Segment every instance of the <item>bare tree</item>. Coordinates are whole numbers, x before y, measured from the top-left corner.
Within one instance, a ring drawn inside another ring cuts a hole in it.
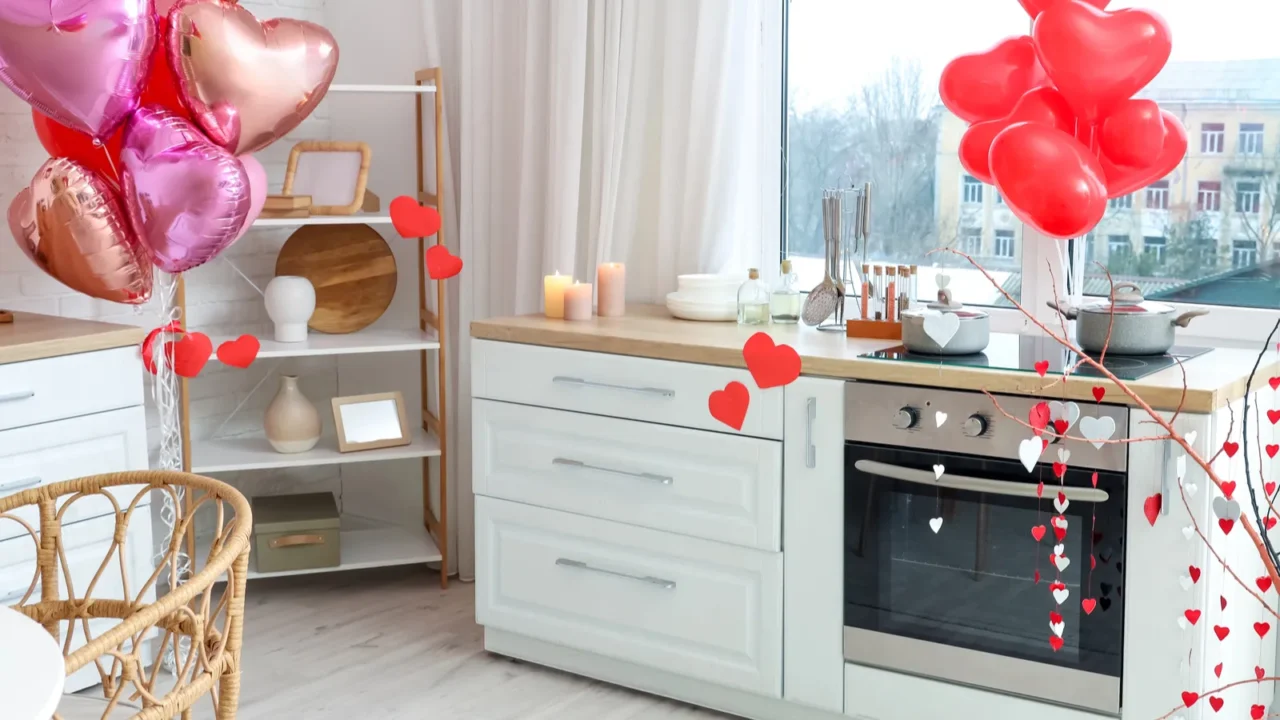
[[[1234,219],[1240,235],[1255,242],[1260,264],[1272,258],[1275,252],[1275,244],[1280,235],[1280,179],[1277,175],[1277,170],[1280,166],[1280,146],[1269,156],[1259,155],[1255,156],[1239,155],[1233,158],[1224,175],[1222,193],[1223,215]]]

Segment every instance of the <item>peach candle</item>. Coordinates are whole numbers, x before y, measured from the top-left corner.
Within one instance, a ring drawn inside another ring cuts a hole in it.
[[[598,299],[598,314],[602,317],[617,317],[625,315],[625,266],[621,263],[605,263],[598,266],[597,273]]]
[[[576,283],[566,287],[563,294],[563,301],[564,319],[572,321],[583,321],[592,319],[592,306],[593,288],[591,284]]]
[[[544,310],[546,318],[564,319],[564,293],[566,288],[572,285],[573,277],[561,275],[557,272],[551,276],[544,276]]]

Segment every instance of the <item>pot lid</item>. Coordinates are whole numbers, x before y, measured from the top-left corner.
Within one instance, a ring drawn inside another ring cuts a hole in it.
[[[1109,314],[1113,311],[1117,314],[1136,314],[1140,313],[1155,314],[1172,314],[1174,310],[1173,306],[1163,303],[1145,300],[1140,288],[1133,282],[1123,282],[1114,284],[1112,300],[1103,300],[1086,305],[1081,308],[1082,312]]]

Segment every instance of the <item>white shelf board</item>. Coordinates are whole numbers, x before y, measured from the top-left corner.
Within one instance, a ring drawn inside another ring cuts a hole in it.
[[[441,451],[438,438],[415,426],[411,430],[412,442],[406,446],[342,453],[338,452],[336,436],[323,435],[316,447],[304,453],[284,454],[275,452],[263,435],[250,435],[211,440],[192,441],[192,472],[197,474],[248,470],[345,464],[440,456]]]
[[[431,94],[436,92],[435,85],[377,84],[330,84],[329,92],[350,93],[376,93]]]
[[[432,350],[439,349],[440,345],[434,331],[423,331],[416,329],[367,329],[347,334],[327,334],[312,332],[304,342],[284,343],[272,340],[272,329],[256,326],[243,332],[234,334],[220,333],[210,335],[212,345],[216,348],[226,341],[235,339],[242,334],[252,334],[260,340],[258,359],[325,356]],[[210,359],[217,361],[216,355]]]
[[[308,225],[381,224],[392,224],[391,216],[373,213],[357,213],[343,216],[321,215],[297,218],[257,218],[251,227],[258,228],[281,227],[294,227]]]

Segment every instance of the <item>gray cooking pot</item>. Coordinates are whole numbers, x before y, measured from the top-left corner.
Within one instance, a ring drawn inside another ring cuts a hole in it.
[[[903,345],[911,352],[932,355],[968,355],[982,352],[989,345],[990,321],[988,313],[982,311],[969,309],[960,304],[951,302],[949,290],[939,292],[940,301],[928,303],[928,309],[908,310],[901,313]],[[955,315],[959,322],[957,332],[943,347],[924,331],[925,320],[929,315],[939,313]]]
[[[1097,302],[1077,308],[1050,300],[1049,305],[1067,319],[1077,321],[1076,339],[1082,349],[1090,353],[1106,352],[1121,355],[1153,355],[1166,353],[1175,343],[1175,327],[1186,327],[1193,318],[1208,314],[1209,310],[1199,309],[1177,314],[1173,306],[1162,303],[1146,301],[1137,285],[1129,282],[1115,284],[1112,300]]]

